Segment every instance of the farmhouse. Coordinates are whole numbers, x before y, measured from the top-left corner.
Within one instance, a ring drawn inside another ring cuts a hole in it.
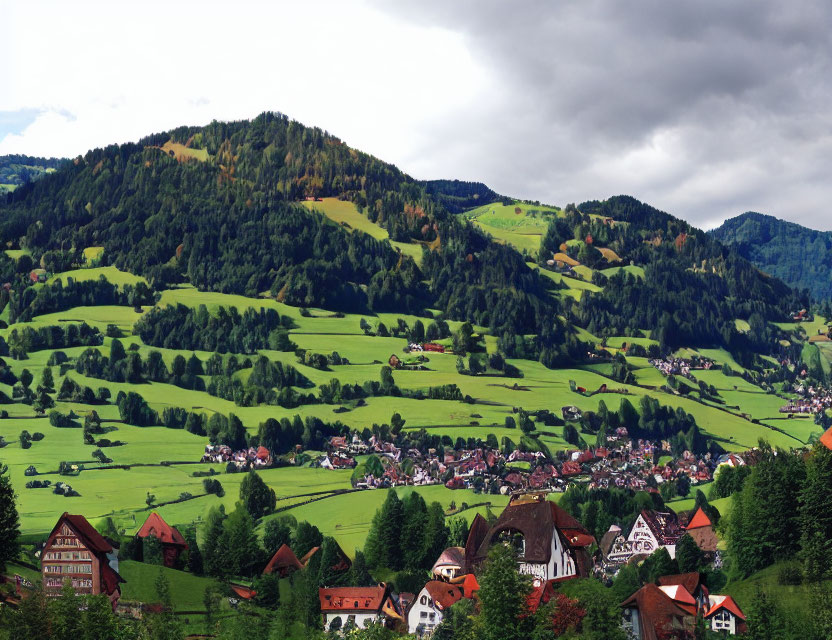
[[[452,585],[442,581],[432,580],[427,583],[417,596],[408,613],[407,619],[408,623],[408,633],[420,636],[432,633],[436,626],[440,624],[443,618],[444,612],[463,597],[462,589],[458,586]]]
[[[685,600],[694,601],[691,595],[678,601],[655,584],[649,583],[621,604],[623,611],[623,627],[634,640],[656,640],[667,637],[674,633],[680,634],[693,629],[696,617],[696,607]]]
[[[694,514],[686,528],[686,533],[690,535],[704,553],[707,558],[711,559],[716,555],[718,541],[712,523],[700,506]]]
[[[513,545],[518,553],[519,572],[531,575],[543,581],[589,576],[591,560],[587,549],[596,541],[578,521],[552,501],[547,500],[547,493],[529,493],[514,495],[495,524],[485,533],[472,558],[466,557],[466,565],[475,566],[482,564],[492,544],[503,542]],[[481,534],[481,529],[472,523],[468,543],[472,536]],[[466,553],[469,547],[467,542]]]
[[[374,587],[353,587],[319,588],[320,607],[323,618],[323,626],[325,631],[338,631],[350,622],[359,628],[364,628],[371,622],[382,621],[386,624],[405,619],[387,584],[382,583]]]
[[[143,539],[149,537],[154,537],[160,540],[163,552],[164,564],[167,567],[174,567],[178,558],[182,551],[188,548],[188,546],[180,532],[176,528],[169,525],[156,512],[152,512],[148,517],[137,534],[138,538]]]
[[[656,550],[662,547],[667,548],[671,558],[675,558],[675,545],[682,536],[684,532],[676,514],[672,512],[661,512],[643,509],[633,526],[627,540],[633,543],[633,553],[651,554]]]
[[[95,594],[106,594],[115,610],[121,594],[120,584],[125,582],[118,573],[118,557],[112,546],[96,531],[82,515],[72,515],[65,512],[61,516],[47,539],[41,558],[44,590],[46,595],[50,597],[58,596],[65,578],[70,578],[73,587],[78,595]]]

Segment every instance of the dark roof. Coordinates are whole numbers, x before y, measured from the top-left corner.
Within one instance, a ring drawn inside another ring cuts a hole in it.
[[[375,587],[351,587],[319,588],[319,595],[321,611],[371,611],[380,612],[389,592],[386,586],[377,586]]]
[[[441,610],[447,609],[463,597],[462,591],[458,586],[452,585],[441,581],[433,580],[426,583],[425,588],[436,606]]]
[[[660,545],[664,546],[675,544],[684,533],[684,528],[680,523],[676,512],[661,512],[650,510],[642,510],[641,515],[645,522],[656,538]]]
[[[641,640],[657,640],[659,636],[657,629],[670,629],[680,625],[687,618],[694,618],[691,614],[674,601],[655,584],[649,583],[620,604],[622,608],[637,607],[642,633]]]
[[[485,518],[478,513],[475,516],[471,524],[465,546],[466,569],[469,573],[478,550],[489,531],[489,526]]]
[[[113,548],[106,540],[86,519],[83,515],[75,515],[64,512],[57,522],[49,537],[52,537],[59,528],[62,523],[66,522],[76,533],[87,548],[94,552],[101,554],[111,553]]]
[[[701,575],[699,572],[691,572],[687,573],[662,576],[658,578],[658,586],[666,586],[681,585],[691,594],[695,594],[700,584],[702,584]]]
[[[290,569],[295,570],[300,570],[303,566],[289,546],[284,543],[272,557],[262,573],[266,574],[270,574],[276,571],[282,573]]]
[[[571,548],[583,548],[593,543],[594,539],[576,519],[554,502],[547,499],[545,494],[537,493],[516,496],[511,500],[478,548],[477,558],[485,558],[490,547],[502,532],[512,530],[519,531],[524,537],[525,544],[524,561],[537,563],[546,563],[550,560],[553,535],[557,529],[564,544]]]

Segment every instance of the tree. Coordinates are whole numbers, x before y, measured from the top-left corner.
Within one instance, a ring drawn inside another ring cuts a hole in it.
[[[59,597],[50,600],[49,604],[51,629],[52,633],[51,638],[55,640],[76,640],[82,633],[80,610],[81,603],[72,585],[71,578],[65,577],[63,583]]]
[[[195,575],[201,576],[204,570],[202,554],[197,541],[196,532],[195,527],[190,526],[185,529],[184,537],[188,547],[186,565],[189,571]]]
[[[337,571],[334,567],[341,561],[341,557],[339,553],[339,547],[334,538],[328,536],[323,539],[320,551],[321,561],[317,581],[319,587],[330,587],[342,585],[346,577],[343,571]]]
[[[291,547],[293,551],[298,557],[302,557],[314,547],[320,547],[323,541],[323,536],[317,527],[305,521],[301,521],[297,526],[293,534]]]
[[[704,562],[703,552],[689,534],[685,534],[678,542],[676,546],[676,560],[678,564],[678,569],[680,573],[697,572]]]
[[[394,489],[390,489],[382,506],[374,515],[364,548],[368,564],[372,569],[384,567],[396,570],[402,568],[403,560],[399,552],[400,533],[403,522],[403,507]]]
[[[38,585],[34,591],[28,598],[24,598],[15,614],[11,616],[11,622],[8,626],[9,634],[9,640],[30,640],[50,637],[49,629],[50,617],[47,602],[42,586]]]
[[[206,519],[202,549],[204,571],[207,575],[218,577],[223,575],[223,555],[224,551],[221,544],[224,527],[224,522],[226,517],[224,506],[220,505],[219,507],[213,507],[210,509]]]
[[[105,594],[86,596],[82,627],[84,631],[83,640],[111,640],[115,638],[120,638],[127,640],[133,635],[128,627],[120,624],[113,612],[112,605]]]
[[[237,507],[228,517],[224,523],[220,546],[222,550],[224,574],[229,575],[251,576],[263,561],[262,552],[259,546],[252,519],[248,512],[241,504],[237,502]]]
[[[621,626],[621,610],[615,592],[594,579],[576,579],[564,584],[563,593],[570,598],[577,599],[579,606],[586,612],[581,621],[580,640],[626,640],[627,637]]]
[[[19,518],[15,501],[16,497],[8,473],[8,467],[0,463],[0,571],[5,570],[6,563],[16,558],[19,553],[18,539],[19,535]]]
[[[832,568],[828,559],[827,543],[832,537],[832,501],[829,489],[832,484],[832,452],[822,444],[816,444],[806,464],[806,482],[800,494],[800,505],[799,518],[802,531],[801,544],[807,576],[810,580],[821,579]]]
[[[518,573],[516,555],[514,549],[508,545],[496,544],[490,550],[479,581],[480,585],[479,595],[481,606],[481,630],[485,639],[492,640],[520,640],[527,637],[527,600],[531,590],[531,577]]]
[[[259,475],[252,470],[246,476],[241,483],[239,493],[241,502],[253,519],[258,519],[274,510],[276,503],[276,496],[274,490],[268,487]]]
[[[349,585],[359,587],[375,585],[375,583],[367,568],[366,558],[362,551],[356,550],[348,578]]]
[[[147,615],[147,629],[150,640],[182,640],[184,635],[181,624],[173,612],[172,602],[170,594],[170,585],[161,568],[154,584],[157,598],[162,607],[160,612]]]
[[[43,370],[41,378],[40,387],[49,393],[54,393],[54,380],[51,368],[47,366]]]
[[[271,556],[284,544],[291,545],[292,531],[286,519],[278,517],[268,520],[265,525],[265,529],[263,537],[263,544],[267,555]]]
[[[671,558],[669,553],[666,547],[661,547],[652,554],[640,565],[639,570],[640,578],[645,582],[651,582],[656,583],[660,576],[679,574],[678,566],[675,560]]]
[[[639,578],[638,569],[634,566],[628,564],[621,567],[615,577],[611,589],[615,595],[617,601],[621,603],[641,588],[642,584]]]
[[[785,626],[782,614],[775,600],[769,597],[767,592],[758,589],[747,613],[747,632],[746,637],[750,640],[779,640],[785,636]]]
[[[448,542],[450,546],[464,546],[467,540],[469,528],[467,521],[464,517],[458,517],[450,519],[449,534]]]
[[[34,379],[32,373],[28,369],[24,368],[21,373],[19,379],[20,383],[26,388],[30,387],[31,384]]]

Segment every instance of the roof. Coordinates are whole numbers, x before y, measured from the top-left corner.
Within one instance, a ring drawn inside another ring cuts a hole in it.
[[[270,574],[276,571],[280,572],[284,570],[291,569],[300,570],[303,566],[292,550],[287,544],[283,544],[272,557],[262,573],[266,574]]]
[[[456,546],[458,547],[450,547],[444,550],[432,567],[432,571],[435,571],[438,567],[449,566],[464,566],[465,558],[465,548]]]
[[[649,510],[642,510],[640,515],[656,538],[660,545],[664,546],[675,544],[684,532],[679,522],[677,514],[673,512],[661,512]]]
[[[745,615],[731,596],[725,596],[722,600],[713,605],[705,615],[705,618],[709,618],[721,609],[725,609],[742,620],[746,619]]]
[[[566,546],[574,548],[583,548],[593,543],[594,539],[576,519],[554,502],[546,499],[546,495],[541,493],[532,493],[513,497],[479,547],[477,557],[485,557],[490,546],[502,532],[512,530],[519,531],[525,539],[524,559],[528,562],[547,563],[551,557],[553,533],[557,530]]]
[[[152,512],[145,521],[137,534],[138,537],[143,538],[150,536],[156,537],[164,544],[170,544],[180,546],[187,547],[187,544],[179,531],[174,527],[168,525],[162,517],[155,512]]]
[[[314,546],[303,556],[299,560],[304,567],[314,555],[320,550],[320,546]]]
[[[266,448],[262,446],[259,446],[256,453],[256,458],[263,460],[267,459],[270,455],[270,451]]]
[[[320,607],[322,612],[331,611],[371,611],[380,612],[388,594],[387,586],[378,586],[374,587],[351,587],[319,588]]]
[[[687,533],[694,541],[701,550],[707,553],[713,553],[717,551],[719,541],[712,527],[700,527],[688,531]]]
[[[712,526],[712,523],[701,507],[699,507],[690,521],[687,526],[687,530],[689,531],[692,529],[703,527],[708,527]]]
[[[75,515],[64,512],[58,520],[49,537],[51,538],[59,528],[62,523],[66,522],[74,531],[88,549],[97,553],[101,553],[105,554],[113,551],[112,547],[100,533],[96,531],[83,515]]]
[[[684,605],[696,606],[696,601],[689,591],[683,585],[675,584],[677,585],[658,586],[661,590],[677,603]]]
[[[676,602],[667,594],[654,584],[648,583],[627,599],[620,604],[621,608],[636,608],[638,612],[642,634],[642,640],[658,640],[657,628],[670,627],[675,620],[693,617],[691,613]]]
[[[458,586],[452,585],[442,581],[432,580],[427,583],[423,590],[427,591],[436,607],[441,610],[447,609],[463,597],[462,591]]]
[[[606,556],[609,552],[618,537],[622,535],[622,531],[620,527],[614,524],[613,524],[607,532],[603,535],[599,546],[602,554]]]
[[[490,528],[486,519],[481,514],[477,513],[472,521],[466,541],[465,550],[466,570],[470,570],[471,566],[479,548],[487,535]]]
[[[127,582],[108,564],[102,562],[100,566],[101,568],[101,582],[102,590],[108,595],[112,595],[115,591],[119,590],[119,584]]]
[[[480,587],[475,575],[472,573],[470,573],[465,576],[463,583],[463,587],[464,595],[467,599],[473,597],[474,593],[480,589]]]
[[[828,449],[832,449],[832,427],[831,427],[823,433],[820,438],[820,442],[828,448]]]
[[[687,573],[662,576],[658,578],[658,586],[663,587],[678,585],[682,586],[690,594],[694,594],[701,583],[701,577],[699,572],[691,572]]]

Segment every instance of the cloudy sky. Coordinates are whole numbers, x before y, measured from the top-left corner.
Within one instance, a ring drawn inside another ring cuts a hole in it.
[[[823,229],[832,229],[832,8],[829,2],[702,0],[698,2],[583,0],[578,2],[477,0],[236,2],[156,2],[0,0],[0,153],[71,156],[108,143],[127,141],[180,125],[251,117],[264,110],[279,110],[307,124],[321,126],[352,145],[392,162],[417,178],[448,177],[483,181],[499,192],[561,205],[625,192],[707,228],[746,210],[761,211]]]

